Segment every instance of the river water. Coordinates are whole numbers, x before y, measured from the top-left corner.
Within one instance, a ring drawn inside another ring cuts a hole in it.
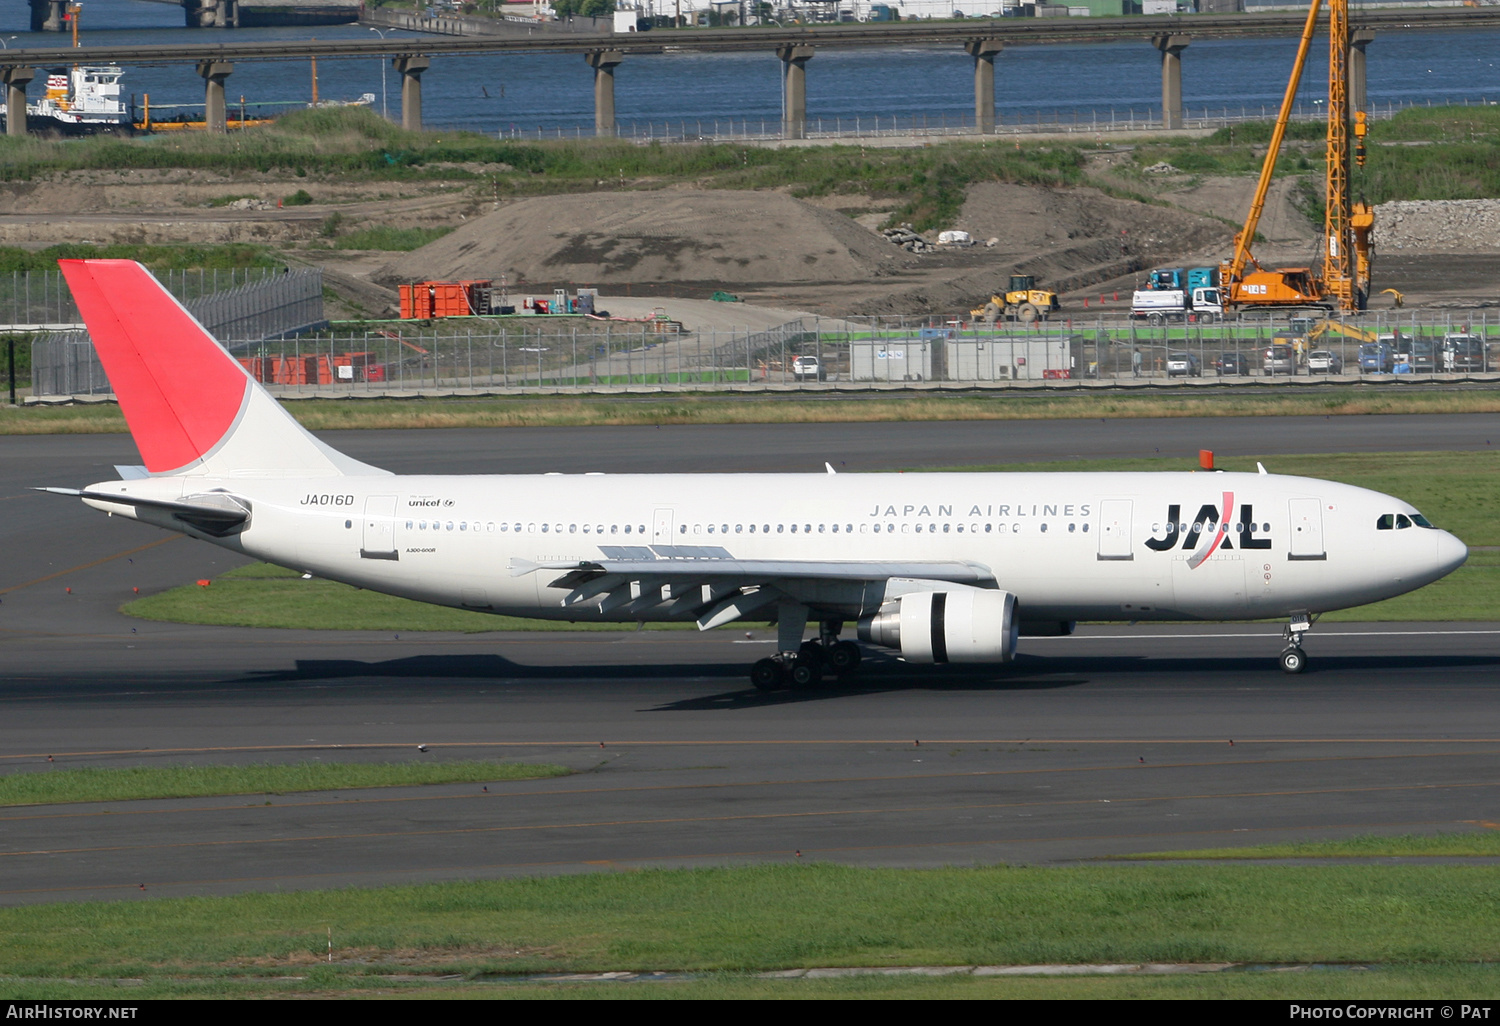
[[[423,117],[427,126],[464,127],[488,132],[589,131],[593,122],[591,72],[580,55],[439,56],[423,78]],[[1147,116],[1160,105],[1159,54],[1145,41],[1008,48],[996,61],[997,110],[1003,121],[1080,117]],[[973,61],[958,48],[911,47],[821,51],[807,66],[808,118],[959,122],[973,114]],[[647,123],[691,126],[717,119],[773,124],[780,118],[780,62],[772,53],[676,54],[628,57],[616,73],[616,114],[622,126]],[[1410,33],[1379,36],[1368,48],[1369,106],[1500,101],[1500,30],[1472,33]],[[1296,51],[1296,39],[1196,41],[1183,54],[1183,94],[1188,113],[1271,109],[1278,104]],[[328,39],[375,38],[363,25],[222,30],[184,29],[180,7],[140,0],[86,0],[81,41],[91,45],[313,38]],[[227,84],[227,96],[253,113],[311,99],[312,77],[308,62],[241,62]],[[399,115],[399,78],[384,60],[319,60],[319,97],[349,100],[367,92],[394,117]],[[166,104],[203,104],[202,83],[190,66],[127,67],[123,88],[138,100],[149,93],[154,113]],[[9,47],[67,47],[70,39],[60,34],[28,33],[27,6],[12,2],[0,16],[0,39]],[[1309,107],[1326,91],[1326,46],[1316,40],[1299,96]]]

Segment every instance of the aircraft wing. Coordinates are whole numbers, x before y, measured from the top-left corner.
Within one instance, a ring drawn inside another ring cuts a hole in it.
[[[707,630],[741,617],[784,596],[780,585],[818,583],[869,583],[901,578],[966,584],[979,587],[995,586],[994,574],[982,564],[960,561],[848,561],[736,559],[723,549],[709,546],[604,546],[605,559],[541,563],[513,559],[510,570],[515,577],[536,572],[563,572],[548,585],[571,589],[561,605],[597,605],[599,612],[641,613],[670,601],[669,614],[697,613],[698,628]]]

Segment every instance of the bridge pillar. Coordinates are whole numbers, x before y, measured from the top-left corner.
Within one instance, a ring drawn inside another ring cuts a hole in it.
[[[227,130],[225,94],[225,81],[235,68],[232,62],[211,61],[202,61],[197,64],[197,72],[205,81],[205,128],[210,133],[224,134]]]
[[[430,58],[423,56],[401,56],[393,59],[392,65],[402,76],[402,128],[411,131],[420,131],[422,127],[421,106],[421,74],[430,67]]]
[[[783,120],[782,133],[784,139],[804,139],[806,123],[806,88],[805,65],[815,54],[814,47],[806,45],[789,45],[776,48],[777,55],[783,63]]]
[[[30,0],[30,29],[34,32],[63,32],[65,27],[64,15],[67,0]]]
[[[1375,30],[1367,27],[1353,28],[1350,33],[1350,47],[1347,64],[1349,83],[1348,101],[1351,120],[1355,112],[1366,110],[1367,97],[1366,48],[1375,38]]]
[[[239,0],[181,0],[184,11],[186,28],[220,28],[239,27],[240,19]]]
[[[587,51],[584,56],[587,62],[594,70],[595,129],[597,137],[614,137],[616,133],[616,123],[614,89],[615,68],[623,62],[623,52],[609,50]]]
[[[0,69],[0,81],[6,86],[6,135],[11,136],[25,136],[27,132],[26,87],[35,76],[35,69],[30,67],[7,66]]]
[[[977,131],[982,134],[992,134],[995,130],[995,106],[994,63],[996,56],[1003,50],[1002,41],[993,39],[975,39],[965,42],[965,49],[975,60],[975,118]]]
[[[1163,128],[1170,130],[1182,129],[1183,119],[1180,54],[1191,43],[1191,37],[1184,34],[1166,34],[1152,37],[1152,43],[1161,52]]]

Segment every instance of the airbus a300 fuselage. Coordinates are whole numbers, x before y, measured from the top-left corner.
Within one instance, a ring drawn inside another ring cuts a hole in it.
[[[1464,545],[1397,498],[1343,484],[1263,473],[1179,473],[395,476],[349,459],[307,435],[143,270],[126,262],[84,261],[63,263],[147,465],[77,492],[92,506],[188,534],[269,562],[365,588],[448,606],[568,621],[695,620],[704,630],[739,619],[777,620],[780,654],[756,664],[752,677],[763,688],[854,670],[860,650],[838,636],[844,622],[856,622],[863,641],[896,649],[911,662],[1008,662],[1020,635],[1067,633],[1075,620],[1287,619],[1289,642],[1281,666],[1294,673],[1305,665],[1299,637],[1317,613],[1400,595],[1449,573],[1467,558]],[[809,622],[817,624],[817,641],[802,642]],[[145,308],[120,297],[147,293]],[[184,365],[199,373],[173,379]]]

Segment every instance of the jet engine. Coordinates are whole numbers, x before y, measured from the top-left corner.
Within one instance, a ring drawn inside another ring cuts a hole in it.
[[[860,640],[899,650],[906,661],[914,663],[1006,663],[1015,657],[1019,627],[1014,594],[1002,591],[964,588],[940,591],[918,591],[902,595],[881,608],[880,612],[857,623]]]

